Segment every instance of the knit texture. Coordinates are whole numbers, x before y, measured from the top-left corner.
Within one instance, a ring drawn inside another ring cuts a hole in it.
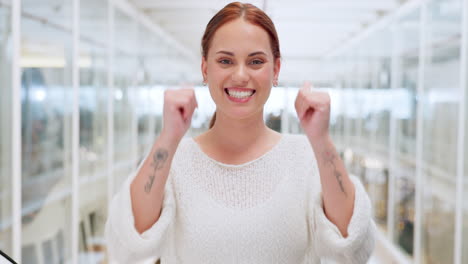
[[[308,140],[304,135],[283,134],[281,140],[269,151],[255,160],[239,165],[230,165],[219,162],[206,155],[192,138],[184,138],[176,151],[165,188],[163,207],[159,220],[150,228],[141,234],[136,231],[131,206],[130,185],[137,172],[129,176],[111,202],[110,213],[106,225],[106,236],[109,256],[112,263],[135,263],[140,260],[161,258],[161,263],[318,263],[325,259],[333,260],[339,263],[361,264],[366,263],[373,250],[375,242],[375,225],[372,219],[370,201],[362,185],[356,177],[350,177],[356,188],[354,210],[348,229],[348,235],[345,239],[334,224],[328,220],[324,213],[321,195],[320,177],[314,153]]]

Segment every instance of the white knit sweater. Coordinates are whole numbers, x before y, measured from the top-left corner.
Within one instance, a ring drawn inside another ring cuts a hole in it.
[[[375,226],[371,216],[371,207],[369,199],[362,185],[357,178],[351,177],[356,189],[354,211],[348,229],[348,237],[343,238],[337,227],[326,218],[322,206],[320,177],[315,157],[308,139],[303,135],[283,134],[280,142],[264,155],[252,161],[239,165],[228,165],[212,159],[203,152],[192,138],[184,138],[176,151],[166,185],[162,212],[158,221],[149,229],[141,234],[136,231],[131,207],[130,184],[137,173],[130,175],[112,201],[108,220],[106,224],[106,234],[109,256],[112,263],[135,263],[140,260],[151,258],[161,258],[161,263],[269,263],[320,263],[320,259],[332,259],[340,263],[366,263],[373,250],[375,238]]]

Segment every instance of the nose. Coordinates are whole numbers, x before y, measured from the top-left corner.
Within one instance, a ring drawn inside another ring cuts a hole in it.
[[[245,65],[240,64],[236,66],[232,74],[232,80],[236,86],[246,86],[250,79],[250,77]]]

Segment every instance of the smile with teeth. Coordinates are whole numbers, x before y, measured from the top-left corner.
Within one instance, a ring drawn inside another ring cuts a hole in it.
[[[251,96],[255,93],[255,90],[241,91],[234,90],[226,88],[225,90],[226,92],[229,96],[241,99],[250,97]]]

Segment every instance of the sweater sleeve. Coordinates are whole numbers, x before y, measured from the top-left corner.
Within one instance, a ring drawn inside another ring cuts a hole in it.
[[[138,170],[126,179],[121,189],[113,198],[111,203],[108,217],[105,228],[105,235],[107,242],[108,257],[111,263],[136,263],[137,261],[149,259],[156,259],[161,257],[166,249],[172,230],[173,221],[175,217],[175,201],[172,180],[172,170],[171,170],[165,187],[163,204],[161,214],[157,222],[141,234],[137,231],[134,225],[134,217],[132,209],[130,191],[130,185]]]
[[[375,243],[375,236],[376,228],[372,219],[371,204],[367,194],[359,179],[354,176],[350,176],[355,188],[355,197],[353,213],[348,228],[348,237],[343,237],[337,226],[330,221],[325,215],[323,207],[323,202],[321,193],[314,199],[312,211],[314,209],[313,218],[311,221],[313,226],[314,242],[316,253],[319,257],[336,261],[337,263],[362,264],[367,262],[373,251]]]

